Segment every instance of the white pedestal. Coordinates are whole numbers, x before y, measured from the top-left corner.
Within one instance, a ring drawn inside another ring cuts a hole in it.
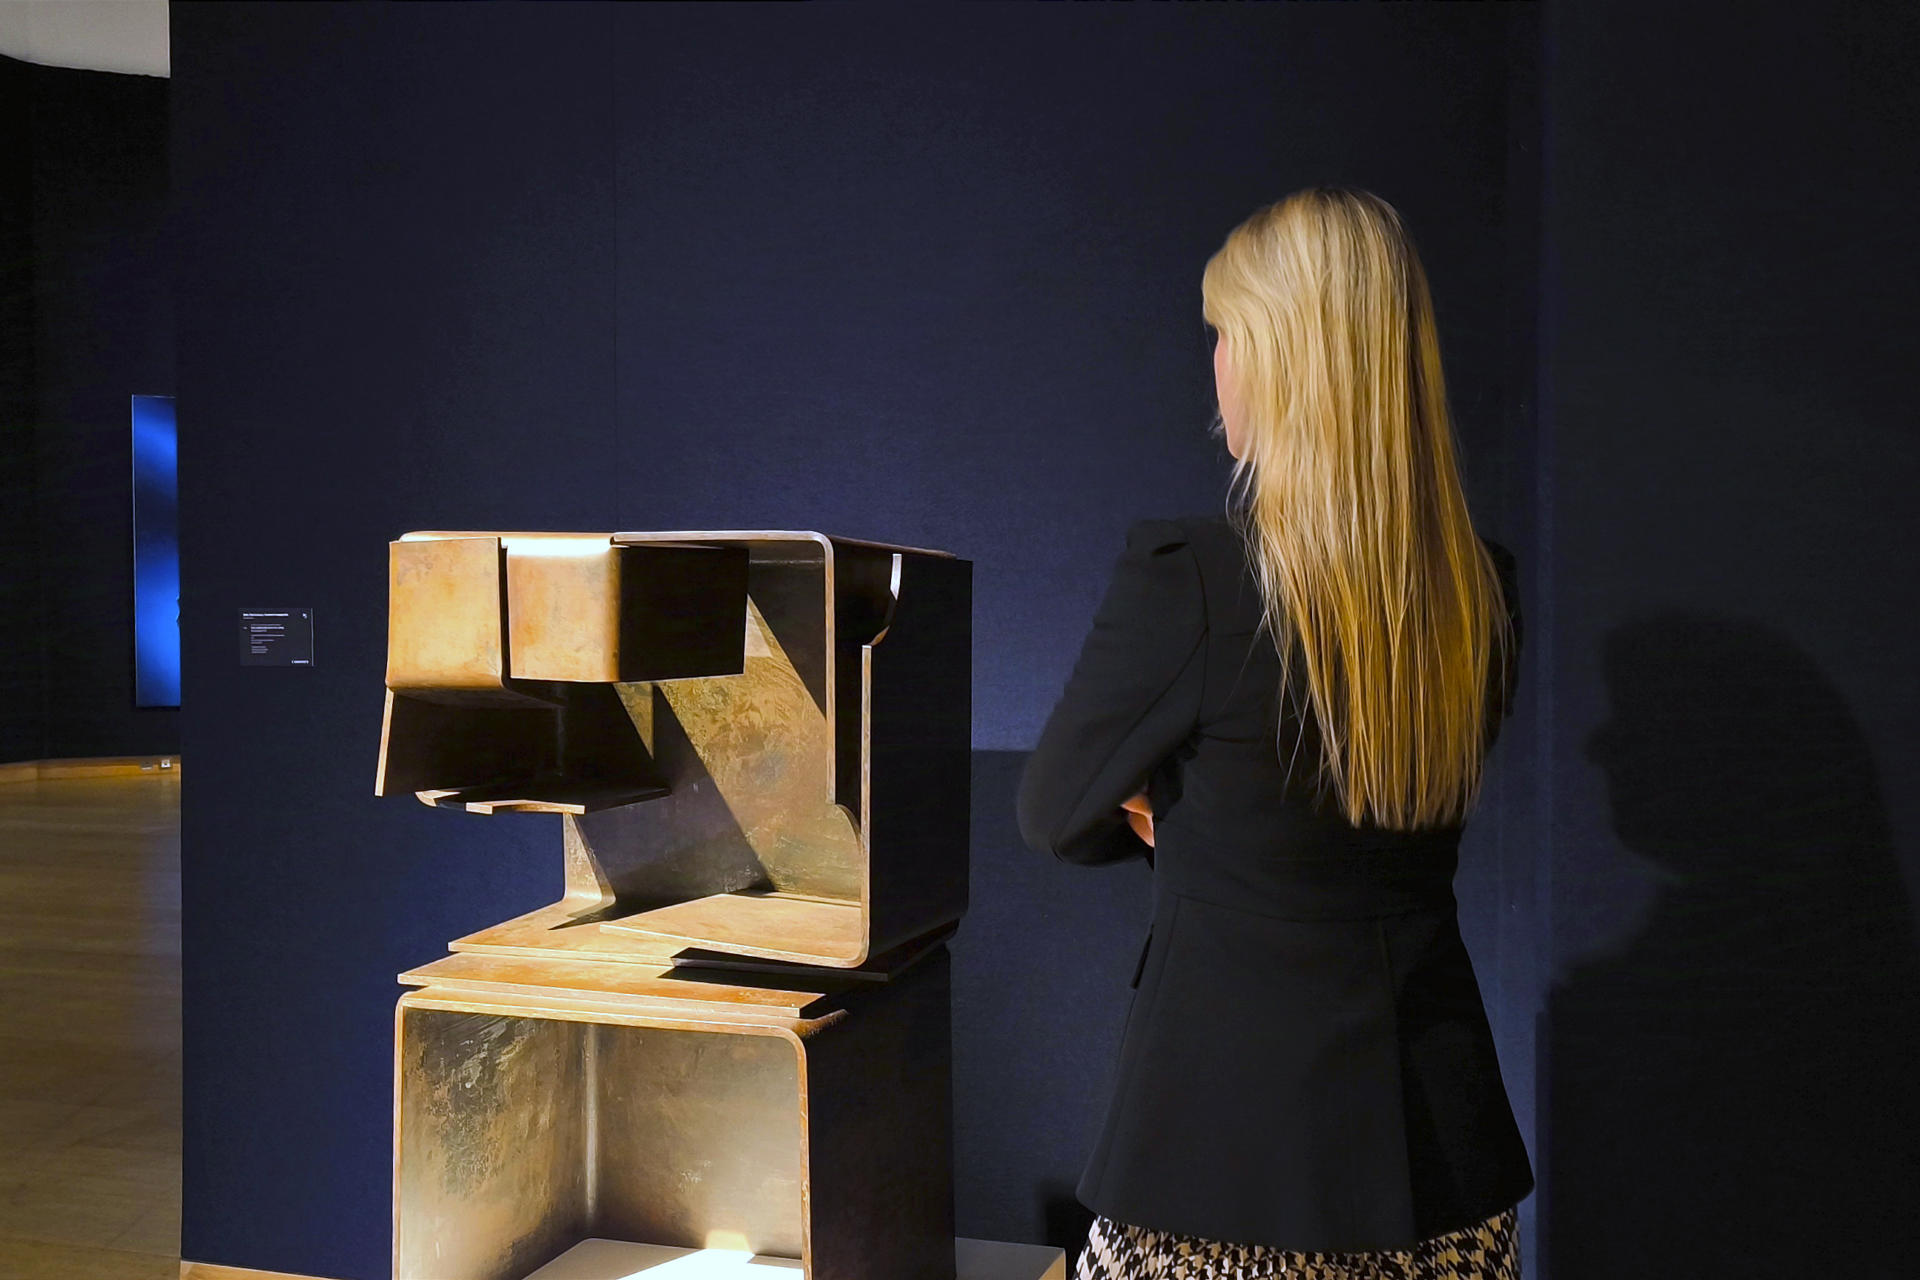
[[[778,1280],[779,1276],[794,1280],[802,1271],[802,1263],[793,1259],[758,1257],[738,1251],[675,1248],[601,1239],[585,1239],[529,1276],[526,1280]],[[1066,1280],[1065,1257],[1061,1250],[1039,1246],[961,1239],[956,1241],[957,1280]]]

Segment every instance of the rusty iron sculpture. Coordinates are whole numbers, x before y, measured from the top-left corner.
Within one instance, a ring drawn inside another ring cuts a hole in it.
[[[376,790],[478,815],[559,814],[566,879],[561,900],[451,942],[449,955],[403,974],[395,1027],[394,1274],[397,1280],[520,1280],[585,1240],[612,1240],[785,1259],[814,1280],[953,1280],[949,959],[944,943],[967,906],[971,564],[944,553],[785,530],[610,533],[418,532],[391,543],[387,686]]]

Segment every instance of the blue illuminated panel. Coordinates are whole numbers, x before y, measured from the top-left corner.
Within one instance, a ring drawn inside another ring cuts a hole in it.
[[[180,701],[179,563],[177,529],[177,454],[174,400],[170,396],[132,396],[134,575],[135,704],[141,707],[179,707]]]

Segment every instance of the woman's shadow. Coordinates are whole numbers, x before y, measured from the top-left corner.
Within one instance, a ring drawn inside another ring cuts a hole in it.
[[[1603,651],[1611,714],[1586,745],[1608,784],[1614,833],[1668,881],[1623,952],[1574,964],[1550,994],[1542,1033],[1545,1269],[1551,1280],[1882,1277],[1912,1276],[1920,1258],[1920,1105],[1915,1104],[1915,1051],[1920,1048],[1920,973],[1911,908],[1868,744],[1843,699],[1805,652],[1776,632],[1756,624],[1675,611],[1612,632]]]

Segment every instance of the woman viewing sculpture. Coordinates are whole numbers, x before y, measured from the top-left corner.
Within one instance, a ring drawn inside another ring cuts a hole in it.
[[[1135,522],[1074,668],[1021,778],[1017,813],[1025,842],[1073,864],[1105,865],[1143,857],[1153,866],[1154,918],[1138,967],[1106,1119],[1076,1190],[1094,1217],[1078,1280],[1280,1276],[1317,1280],[1511,1280],[1519,1274],[1516,1206],[1533,1188],[1532,1167],[1508,1101],[1477,979],[1459,932],[1452,885],[1462,833],[1515,689],[1522,628],[1513,555],[1476,535],[1458,472],[1433,311],[1423,267],[1398,212],[1365,190],[1316,186],[1260,209],[1230,233],[1203,272],[1203,316],[1213,337],[1218,430],[1235,460],[1222,514]]]

